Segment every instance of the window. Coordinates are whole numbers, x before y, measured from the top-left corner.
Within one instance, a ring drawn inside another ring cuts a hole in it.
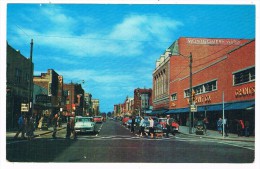
[[[233,77],[234,85],[242,84],[245,83],[250,82],[255,80],[255,67],[253,67],[248,69],[235,73],[234,73]]]
[[[216,80],[202,84],[198,86],[193,87],[193,91],[194,90],[196,94],[201,94],[217,90],[217,80]],[[189,92],[190,90],[188,89],[184,91],[184,97],[190,97],[190,92]]]
[[[171,99],[172,101],[177,100],[177,93],[175,93],[171,95]]]
[[[17,83],[21,83],[21,81],[22,73],[20,69],[16,68],[15,77]]]

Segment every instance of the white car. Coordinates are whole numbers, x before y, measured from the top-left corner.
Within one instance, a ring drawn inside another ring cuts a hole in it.
[[[75,132],[78,133],[87,133],[91,132],[92,133],[96,133],[97,131],[96,127],[96,123],[93,121],[93,117],[85,117],[79,116],[81,117],[76,117],[75,120]]]

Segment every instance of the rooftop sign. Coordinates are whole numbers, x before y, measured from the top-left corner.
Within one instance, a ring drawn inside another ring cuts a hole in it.
[[[187,38],[187,43],[190,44],[206,45],[241,45],[241,41],[240,40],[232,39],[204,39],[200,38],[202,39],[198,38]]]

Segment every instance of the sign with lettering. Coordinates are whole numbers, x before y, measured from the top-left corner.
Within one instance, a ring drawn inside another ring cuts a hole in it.
[[[255,93],[255,87],[244,87],[246,88],[241,88],[236,90],[235,93],[235,97],[241,97],[250,95],[254,95]]]
[[[21,103],[21,112],[29,112],[29,104]]]
[[[187,38],[187,43],[189,44],[204,45],[240,45],[241,43],[241,41],[233,39],[210,39],[194,38]]]
[[[51,96],[46,95],[42,94],[38,94],[40,95],[36,95],[35,101],[39,103],[50,103],[51,101]]]

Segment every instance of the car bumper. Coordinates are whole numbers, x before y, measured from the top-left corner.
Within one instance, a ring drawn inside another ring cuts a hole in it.
[[[80,133],[94,132],[95,130],[94,126],[93,128],[75,128],[75,132]]]

